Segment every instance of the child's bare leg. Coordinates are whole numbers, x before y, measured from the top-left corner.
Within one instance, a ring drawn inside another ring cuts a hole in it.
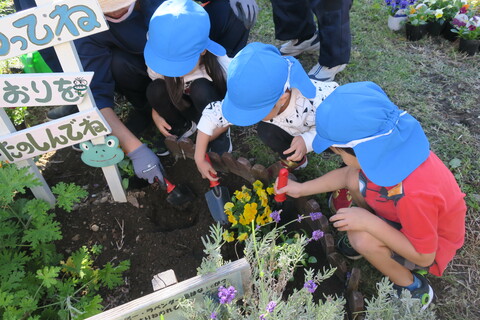
[[[413,276],[410,270],[409,270],[391,258],[391,250],[380,241],[366,232],[362,231],[349,231],[347,234],[352,247],[374,266],[379,271],[386,276],[388,276],[391,281],[397,285],[402,286],[409,286],[413,281]]]

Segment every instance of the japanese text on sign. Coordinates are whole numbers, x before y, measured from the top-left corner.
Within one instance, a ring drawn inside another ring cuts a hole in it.
[[[78,5],[72,4],[68,1],[62,1],[19,12],[5,17],[0,20],[0,59],[5,59],[41,49],[103,31],[108,29],[102,12],[96,0],[85,0],[82,4]]]

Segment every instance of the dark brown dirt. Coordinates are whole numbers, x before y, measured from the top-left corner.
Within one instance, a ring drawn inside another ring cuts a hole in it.
[[[214,221],[209,212],[204,197],[209,188],[208,181],[201,178],[192,160],[174,159],[170,156],[161,158],[168,175],[173,183],[188,186],[196,196],[195,200],[182,210],[171,206],[166,200],[166,192],[155,185],[151,185],[136,179],[131,179],[128,194],[129,203],[116,203],[112,201],[101,169],[89,167],[80,160],[80,153],[68,148],[59,151],[49,159],[49,163],[43,174],[48,184],[52,186],[59,182],[73,182],[85,188],[89,194],[71,213],[56,209],[57,218],[62,227],[63,240],[57,242],[57,249],[66,256],[82,246],[103,245],[103,251],[95,262],[96,266],[102,266],[109,261],[115,264],[126,259],[130,260],[132,266],[125,274],[125,284],[115,290],[103,292],[104,306],[108,309],[140,297],[153,291],[151,281],[154,275],[172,268],[180,282],[194,276],[203,256],[203,248],[201,237],[207,235]],[[238,176],[221,174],[221,184],[227,186],[231,194],[247,182]],[[335,277],[323,284],[323,291],[317,293],[342,294],[344,284]],[[309,246],[310,253],[316,256],[320,263],[310,266],[321,269],[326,263],[319,244]],[[227,258],[231,260],[237,259],[234,247],[226,249]],[[298,287],[303,284],[302,271],[291,286]]]

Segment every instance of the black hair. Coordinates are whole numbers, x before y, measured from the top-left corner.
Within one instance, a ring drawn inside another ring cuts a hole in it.
[[[224,71],[218,61],[217,56],[216,56],[207,50],[203,56],[201,56],[200,64],[203,64],[207,73],[213,81],[214,88],[220,96],[224,97],[226,93],[226,80]],[[183,111],[191,105],[183,98],[184,82],[183,77],[170,77],[164,76],[165,81],[168,94],[170,99],[177,109]]]
[[[355,152],[353,148],[345,147],[347,148],[339,147],[332,147],[340,150],[341,150],[351,155],[356,157],[356,156]]]

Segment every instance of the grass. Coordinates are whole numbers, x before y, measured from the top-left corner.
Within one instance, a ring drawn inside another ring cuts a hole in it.
[[[408,42],[403,33],[395,33],[387,29],[387,14],[381,0],[356,0],[351,11],[352,45],[351,60],[347,68],[337,76],[336,81],[341,84],[358,81],[373,81],[380,85],[394,102],[401,108],[406,110],[420,121],[431,143],[431,147],[453,172],[466,196],[468,208],[466,226],[467,231],[465,244],[441,278],[430,277],[437,295],[437,314],[440,319],[480,319],[480,263],[480,183],[478,178],[480,171],[480,105],[479,101],[480,83],[480,53],[473,57],[467,57],[456,50],[457,44],[441,39],[426,38],[416,42]],[[266,166],[276,160],[275,155],[262,145],[256,136],[254,127],[233,129],[234,139],[241,139],[250,147],[240,151],[241,155]],[[251,33],[250,40],[281,45],[279,41],[275,40],[270,1],[266,0],[257,0],[261,10],[257,23]],[[339,158],[329,154],[309,154],[309,166],[296,174],[299,180],[311,179],[340,166]],[[368,295],[374,292],[375,284],[382,276],[363,261],[358,261],[354,263],[363,270],[362,291]],[[316,62],[317,53],[304,53],[299,58],[307,72]],[[11,0],[1,0],[0,5],[0,16],[11,13]],[[2,62],[2,73],[8,72],[9,67],[17,62]],[[324,211],[328,212],[325,196],[319,196],[319,201]]]

